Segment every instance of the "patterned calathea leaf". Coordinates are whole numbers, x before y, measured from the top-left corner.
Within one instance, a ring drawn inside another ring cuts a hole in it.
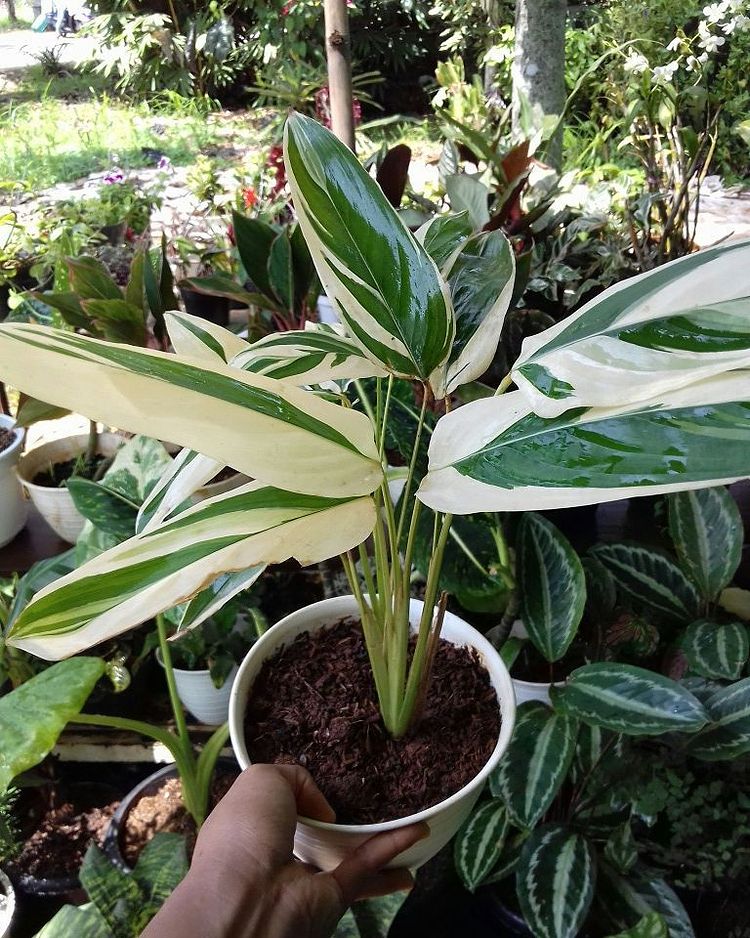
[[[599,503],[636,495],[653,495],[731,482],[750,474],[747,452],[750,445],[750,372],[737,372],[709,379],[647,401],[608,409],[576,409],[551,420],[535,415],[520,392],[474,401],[446,415],[439,422],[430,440],[430,470],[420,487],[419,498],[434,510],[463,514],[480,511],[539,510]]]
[[[539,335],[526,339],[520,356],[513,369],[514,381],[527,396],[535,412],[548,418],[580,406],[615,407],[623,400],[643,400],[661,397],[679,387],[735,369],[750,367],[750,323],[745,309],[750,292],[750,242],[732,242],[698,252],[610,287],[573,315]]]
[[[467,889],[472,892],[481,885],[493,869],[502,854],[509,826],[508,812],[504,803],[497,798],[480,805],[470,816],[457,835],[454,846],[454,860],[457,871]]]
[[[669,530],[682,567],[688,572],[706,600],[714,601],[718,595],[731,581],[741,561],[743,538],[743,524],[739,509],[730,494],[722,486],[690,492],[677,493],[670,496],[668,502]]]
[[[718,761],[736,758],[750,751],[750,678],[745,678],[733,684],[715,691],[706,701],[705,705],[711,720],[704,730],[690,740],[689,751],[694,756],[705,761]]]
[[[455,322],[448,287],[430,256],[403,224],[375,181],[366,173],[350,150],[315,120],[296,114],[287,119],[284,136],[285,164],[295,207],[311,254],[324,289],[353,338],[375,363],[400,376],[430,380],[438,397],[443,397],[446,363],[455,335]]]
[[[514,823],[520,828],[531,829],[541,820],[552,803],[569,770],[573,758],[578,725],[576,720],[556,713],[540,701],[530,701],[519,706],[513,737],[506,755],[491,777],[490,786],[492,793],[503,800]]]
[[[741,623],[718,624],[707,620],[699,620],[690,624],[685,632],[680,644],[687,658],[690,669],[700,676],[712,679],[738,680],[750,654],[750,643],[747,627]]]
[[[516,891],[524,918],[536,938],[576,938],[587,916],[593,896],[596,871],[594,849],[584,837],[559,824],[548,824],[535,830],[524,846],[516,873]]]
[[[709,715],[699,700],[681,685],[654,672],[633,666],[613,663],[596,663],[583,666],[572,672],[564,686],[551,688],[550,695],[556,711],[615,732],[630,735],[657,735],[672,731],[693,732],[702,728],[709,721]]]
[[[255,482],[195,505],[154,529],[141,533],[100,555],[38,593],[14,623],[7,637],[10,644],[49,660],[66,657],[119,634],[188,599],[226,572],[246,570],[252,566],[295,558],[302,564],[317,562],[352,548],[367,538],[375,523],[375,510],[372,498],[330,498],[290,493]]]
[[[633,834],[630,819],[614,830],[605,844],[604,853],[608,861],[622,874],[626,874],[631,870],[638,860],[638,850]]]
[[[657,873],[639,864],[625,878],[603,859],[599,859],[597,885],[597,905],[604,919],[611,921],[628,936],[627,929],[632,928],[645,917],[657,913],[666,922],[668,938],[696,938],[688,914],[677,895]]]
[[[575,636],[582,617],[586,601],[585,575],[580,559],[568,541],[552,523],[536,512],[526,512],[519,525],[516,549],[518,586],[521,598],[521,616],[529,637],[539,652],[551,663],[563,657]]]
[[[249,343],[229,330],[201,318],[179,311],[175,311],[165,314],[165,321],[172,346],[177,354],[206,361],[218,360],[229,363],[234,356],[244,351],[249,347]]]

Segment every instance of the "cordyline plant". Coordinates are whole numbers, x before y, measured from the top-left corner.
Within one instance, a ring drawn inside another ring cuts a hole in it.
[[[11,628],[9,642],[48,659],[69,656],[185,600],[226,572],[294,557],[305,565],[341,554],[357,601],[384,722],[396,738],[408,731],[419,703],[440,626],[439,575],[453,514],[579,505],[726,483],[750,475],[750,370],[750,329],[741,301],[750,295],[750,244],[721,245],[617,286],[564,322],[528,341],[500,392],[515,382],[519,390],[470,403],[442,416],[431,434],[428,471],[414,497],[418,447],[429,399],[450,401],[456,388],[481,376],[492,361],[513,290],[514,254],[501,232],[473,234],[465,216],[437,217],[413,236],[353,155],[316,121],[293,114],[285,129],[285,160],[296,212],[323,286],[341,316],[342,330],[315,329],[270,336],[253,346],[217,327],[175,313],[166,316],[176,354],[133,348],[26,324],[0,326],[0,375],[13,386],[112,425],[181,443],[186,449],[143,505],[134,537],[96,558],[35,597]],[[385,438],[395,377],[421,383],[425,392],[403,496],[395,506],[386,482]],[[408,599],[415,535],[423,505],[435,511],[435,535],[415,649],[409,660]],[[184,510],[185,497],[228,464],[257,481]],[[330,382],[375,378],[377,392],[364,413],[331,396]]]

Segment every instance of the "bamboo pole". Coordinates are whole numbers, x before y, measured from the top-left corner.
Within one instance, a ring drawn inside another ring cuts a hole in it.
[[[351,73],[350,40],[347,5],[346,0],[324,0],[324,13],[328,75],[332,129],[335,135],[351,149],[355,150],[355,135]]]

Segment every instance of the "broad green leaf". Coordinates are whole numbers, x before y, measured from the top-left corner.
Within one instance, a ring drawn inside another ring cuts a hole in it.
[[[638,860],[638,853],[630,821],[629,820],[617,828],[608,839],[604,848],[604,853],[608,861],[621,873],[625,875],[631,870]]]
[[[734,759],[750,751],[750,678],[745,678],[729,686],[720,689],[707,699],[706,706],[710,719],[709,725],[689,741],[689,750],[691,755],[705,761],[718,761]]]
[[[366,416],[319,399],[288,384],[235,369],[218,361],[209,365],[162,352],[115,345],[51,329],[18,324],[0,326],[0,356],[3,378],[15,387],[105,423],[193,448],[256,479],[271,479],[274,484],[302,489],[308,494],[333,493],[339,496],[370,493],[381,481],[382,471],[370,421]]]
[[[526,339],[512,376],[536,413],[550,418],[580,406],[615,407],[622,402],[662,397],[670,391],[734,369],[750,367],[750,328],[746,308],[750,290],[750,241],[726,243],[703,250],[624,281],[603,292],[576,313],[541,334]]]
[[[549,824],[536,829],[524,846],[516,874],[516,891],[524,918],[536,938],[576,938],[586,918],[593,898],[596,869],[594,850],[584,837],[559,824]]]
[[[145,346],[147,336],[144,318],[142,309],[129,303],[120,297],[119,299],[98,299],[82,300],[81,305],[104,339],[113,342],[128,343],[132,345]]]
[[[719,624],[706,620],[699,620],[689,625],[680,644],[685,653],[691,670],[701,676],[714,679],[737,680],[740,676],[750,654],[750,643],[747,627],[740,623]]]
[[[185,278],[179,282],[179,286],[183,286],[198,293],[213,296],[219,296],[235,300],[247,306],[256,306],[267,309],[277,309],[277,302],[260,293],[250,292],[238,283],[230,274],[216,273],[209,276],[197,278]]]
[[[287,119],[284,136],[285,162],[295,208],[322,284],[348,330],[372,360],[398,375],[432,381],[437,397],[443,397],[444,366],[453,342],[455,324],[448,288],[428,254],[405,227],[375,181],[363,169],[352,152],[316,121],[295,113]]]
[[[79,295],[72,292],[49,292],[45,293],[33,292],[31,297],[58,312],[65,323],[75,329],[85,329],[99,338],[100,334],[83,309]]]
[[[116,867],[96,844],[92,843],[86,852],[79,874],[82,885],[97,911],[107,924],[113,938],[132,938],[134,921],[143,907],[143,898],[137,879]]]
[[[612,574],[621,592],[640,606],[650,609],[671,620],[684,623],[694,618],[699,612],[701,604],[699,595],[694,584],[668,556],[648,548],[629,544],[606,544],[595,547],[590,553]]]
[[[289,236],[284,232],[277,235],[271,246],[268,262],[268,275],[269,283],[282,308],[289,311],[294,311],[294,277],[292,251]]]
[[[102,554],[37,594],[12,626],[7,642],[49,660],[69,656],[136,626],[171,607],[186,601],[224,573],[243,570],[264,563],[277,563],[294,557],[304,565],[332,557],[361,543],[370,534],[376,517],[371,497],[353,499],[298,495],[254,482],[197,504],[156,528],[143,532]]]
[[[556,711],[615,732],[630,735],[657,735],[672,731],[690,732],[698,730],[705,725],[709,718],[706,710],[697,698],[677,683],[654,672],[630,665],[610,663],[596,663],[583,666],[572,672],[564,686],[551,688],[550,695]]]
[[[587,604],[593,615],[602,620],[608,618],[615,610],[617,603],[617,587],[616,582],[610,570],[593,555],[589,555],[582,558],[581,562],[585,573]]]
[[[97,528],[119,540],[124,540],[134,533],[139,504],[133,502],[111,489],[106,484],[78,477],[68,480],[67,488],[78,511]]]
[[[155,528],[171,514],[181,507],[185,507],[186,503],[196,491],[207,483],[225,467],[222,463],[189,449],[182,449],[165,468],[141,504],[135,528],[137,534]]]
[[[573,410],[553,420],[534,415],[520,391],[470,402],[440,419],[430,442],[430,470],[419,491],[420,500],[435,510],[463,514],[479,511],[538,510],[599,503],[639,495],[654,495],[728,483],[750,475],[750,372],[738,372],[697,383],[654,400],[612,409]]]
[[[520,828],[533,829],[544,816],[566,777],[574,755],[577,727],[576,720],[556,713],[542,702],[530,701],[519,706],[513,737],[505,756],[490,778],[490,789],[495,796],[503,799],[513,822]]]
[[[711,602],[730,583],[741,561],[743,538],[743,523],[737,504],[726,489],[719,487],[672,494],[668,499],[669,528],[674,546],[683,568],[698,586],[704,598]]]
[[[66,408],[60,408],[29,397],[21,403],[16,416],[16,426],[21,427],[28,427],[39,421],[48,420],[56,420],[70,413]]]
[[[34,938],[112,938],[112,933],[106,923],[91,903],[80,906],[64,905],[44,927],[36,934]]]
[[[473,892],[480,886],[493,869],[502,853],[509,825],[508,814],[505,804],[497,798],[484,803],[472,813],[459,832],[454,843],[454,860],[457,871],[465,887]]]
[[[488,206],[489,190],[479,177],[463,173],[459,173],[446,177],[445,186],[452,211],[459,213],[467,213],[473,229],[479,231],[489,222],[490,218]]]
[[[245,216],[237,212],[232,213],[233,228],[238,252],[243,266],[251,281],[264,296],[276,302],[276,298],[270,283],[268,272],[268,266],[271,248],[277,236],[277,230],[265,222]]]
[[[38,764],[52,749],[65,726],[79,713],[97,681],[105,672],[105,663],[101,658],[79,657],[52,666],[36,675],[14,690],[0,697],[0,738],[2,742],[0,753],[0,796],[4,793],[14,777]]]
[[[305,305],[311,302],[310,294],[316,279],[315,267],[301,228],[299,224],[295,224],[290,235],[294,273],[294,308],[297,313],[302,312]]]
[[[631,928],[611,936],[609,938],[671,938],[664,918],[659,914],[654,912],[646,915],[642,918]]]
[[[67,262],[69,281],[72,292],[82,300],[98,299],[103,300],[123,300],[123,293],[103,263],[94,257],[82,256],[75,258],[68,258]]]
[[[132,874],[142,893],[154,907],[155,912],[163,904],[187,873],[188,865],[185,838],[180,834],[159,832],[150,840],[141,853]]]
[[[521,598],[521,616],[529,636],[536,648],[548,661],[553,662],[562,658],[576,635],[584,610],[586,599],[585,575],[580,559],[568,541],[552,523],[536,512],[528,512],[523,515],[518,529],[517,548],[517,567],[518,587]]]
[[[447,374],[447,394],[452,393],[459,386],[480,378],[490,366],[496,353],[506,315],[513,293],[515,281],[515,261],[512,246],[501,231],[480,233],[468,239],[454,259],[446,275],[450,289],[456,322],[456,335],[450,355]]]
[[[434,217],[424,224],[415,234],[416,241],[420,242],[444,275],[451,267],[455,258],[473,232],[473,228],[469,218],[469,213],[465,211],[457,214],[439,215]]]
[[[202,360],[212,361],[218,359],[224,362],[231,362],[233,357],[249,348],[248,343],[227,329],[200,318],[178,311],[165,314],[165,320],[170,340],[177,354]]]

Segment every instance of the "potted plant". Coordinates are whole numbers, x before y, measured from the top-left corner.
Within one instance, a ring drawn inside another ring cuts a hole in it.
[[[37,282],[32,273],[32,269],[35,259],[25,234],[18,223],[17,217],[13,211],[0,215],[0,321],[4,320],[10,312],[9,301],[11,291],[21,292],[35,286]]]
[[[226,250],[218,244],[204,244],[186,237],[178,237],[173,244],[178,256],[178,269],[181,273],[177,286],[186,312],[190,315],[221,326],[229,325],[230,298],[226,295],[212,294],[196,289],[194,283],[195,278],[209,278],[226,273],[229,267],[229,259]]]
[[[715,485],[746,476],[749,433],[746,333],[732,303],[746,292],[747,243],[723,244],[616,286],[566,321],[529,341],[496,395],[452,409],[453,390],[484,373],[493,356],[513,289],[513,254],[501,232],[470,233],[461,218],[441,217],[413,237],[351,152],[313,120],[293,115],[286,125],[286,163],[296,209],[322,283],[339,307],[346,333],[333,335],[315,330],[278,335],[279,354],[287,353],[284,381],[261,374],[270,342],[235,353],[236,336],[185,332],[172,338],[177,355],[114,346],[36,326],[0,326],[4,377],[13,384],[138,432],[171,438],[245,472],[257,481],[181,512],[185,497],[206,479],[187,458],[142,510],[138,534],[35,597],[11,628],[8,641],[47,657],[71,655],[181,601],[224,572],[294,557],[306,564],[340,554],[354,596],[327,612],[314,606],[303,621],[287,619],[258,640],[242,667],[233,691],[230,719],[235,750],[243,757],[245,712],[254,673],[279,664],[278,647],[304,631],[294,654],[301,655],[355,609],[365,635],[349,627],[346,640],[369,656],[380,714],[374,718],[386,746],[406,746],[425,705],[430,667],[474,657],[452,646],[477,648],[489,671],[469,669],[484,686],[495,729],[483,765],[438,803],[384,824],[397,826],[421,817],[432,821],[432,836],[399,862],[420,863],[446,841],[475,804],[484,779],[499,761],[511,737],[515,704],[507,672],[489,643],[460,622],[450,621],[441,644],[447,598],[440,593],[440,572],[453,515],[564,506]],[[416,442],[399,505],[393,505],[384,470],[384,441],[394,384],[405,378],[419,383],[423,411],[437,397],[447,411],[431,432],[428,470],[415,494],[421,442]],[[343,826],[302,822],[296,839],[298,855],[331,863],[381,825]],[[421,607],[409,597],[415,532],[423,508],[434,511],[434,544]],[[374,399],[358,395],[358,409],[330,390],[329,382],[376,378]],[[695,724],[709,723],[710,715],[691,697],[689,709]],[[95,400],[86,393],[84,382],[93,373],[102,379]],[[666,342],[690,322],[695,340]],[[337,655],[313,658],[335,675]],[[711,329],[706,327],[700,310],[711,304]],[[474,722],[455,708],[462,730]],[[90,603],[79,602],[82,580]],[[520,390],[503,394],[514,381]]]
[[[27,507],[16,471],[22,448],[24,435],[23,430],[15,427],[15,421],[8,415],[0,414],[0,548],[10,542],[23,527],[26,521]]]

